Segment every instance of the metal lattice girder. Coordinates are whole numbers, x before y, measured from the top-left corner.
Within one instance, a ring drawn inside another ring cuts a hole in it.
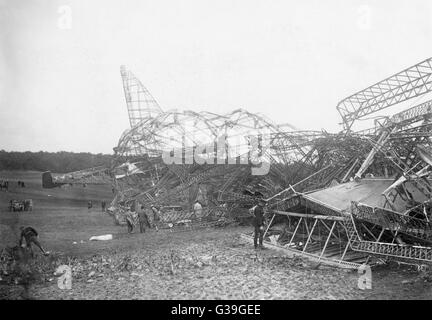
[[[297,149],[304,157],[306,151],[302,148],[313,145],[313,142],[318,138],[323,138],[329,134],[319,131],[289,131],[287,132],[279,132],[272,134],[270,139],[271,143],[271,148],[280,152],[281,153],[285,153],[289,151]]]
[[[426,117],[430,117],[432,114],[432,99],[421,104],[408,109],[398,113],[389,118],[389,120],[384,123],[384,126],[393,125],[398,125],[398,127],[402,128],[411,124],[422,120]]]
[[[131,113],[131,124],[136,121],[135,125],[123,134],[115,151],[115,158],[120,164],[132,158],[134,162],[143,159],[157,159],[159,169],[155,170],[154,164],[137,165],[143,173],[138,177],[129,176],[118,182],[121,187],[117,188],[126,202],[134,199],[148,203],[159,203],[165,205],[177,205],[190,209],[202,185],[201,197],[205,192],[206,198],[218,204],[225,202],[244,203],[254,203],[256,194],[261,194],[266,198],[271,197],[277,205],[290,201],[292,190],[286,188],[290,185],[295,186],[295,191],[306,192],[310,190],[325,187],[332,183],[339,183],[347,180],[370,150],[369,139],[376,141],[378,137],[375,132],[367,136],[363,135],[330,134],[318,131],[295,131],[285,130],[260,115],[241,109],[222,115],[206,112],[185,111],[181,112],[175,110],[164,112],[156,105],[147,106],[130,94],[135,90],[148,92],[134,75],[123,68],[122,74],[129,111],[137,111],[138,115]],[[348,107],[347,119],[354,121],[357,116],[361,117],[367,113],[361,108],[368,106],[373,111],[426,92],[419,86],[429,84],[428,62],[408,69],[374,86],[352,98],[351,103],[358,102],[354,118],[350,118]],[[266,177],[253,177],[250,172],[251,164],[240,161],[248,151],[249,142],[248,138],[254,134],[269,135],[270,147],[263,151],[265,162],[272,164]],[[205,154],[219,156],[219,150],[216,145],[223,146],[222,151],[234,149],[234,154],[227,152],[227,159],[236,160],[237,164],[231,167],[219,162],[213,169],[213,161],[205,165],[196,163],[187,151],[203,145],[210,146]],[[162,157],[165,151],[182,151],[184,163],[170,168]],[[331,216],[340,214],[322,204],[308,203],[308,208],[318,212],[323,211]],[[416,118],[425,113],[424,109],[420,112],[412,111]],[[380,162],[390,162],[380,154],[377,158]],[[218,141],[220,136],[226,136],[227,140],[223,144]],[[403,134],[418,134],[417,131],[407,131]],[[138,109],[130,108],[130,104],[139,105]],[[406,152],[397,150],[398,154],[404,156]],[[151,95],[147,102],[155,102]],[[304,179],[312,175],[313,179]],[[184,161],[192,158],[192,162]]]
[[[404,136],[399,132],[406,130],[411,130],[420,127],[417,123],[426,119],[430,118],[432,115],[432,99],[411,108],[402,111],[390,117],[386,118],[384,122],[378,126],[371,128],[355,132],[354,135],[375,136],[379,131],[392,126],[397,126],[397,131],[391,135],[390,139],[399,139],[399,136]]]
[[[297,192],[303,192],[308,189],[312,184],[312,188],[314,188],[323,180],[323,176],[328,177],[329,173],[333,168],[330,164],[302,180],[291,186],[291,185],[287,188],[283,190],[269,198],[267,200],[270,206],[275,205],[282,201],[291,198],[292,195],[297,194]]]
[[[373,161],[375,156],[382,148],[387,142],[390,137],[391,133],[392,133],[397,129],[394,127],[390,128],[386,128],[382,132],[379,138],[376,143],[373,144],[372,150],[371,150],[359,169],[355,175],[355,177],[359,178],[363,177],[362,176],[369,167]]]
[[[116,149],[116,154],[127,155],[160,155],[163,150],[168,150],[179,149],[185,147],[191,148],[198,145],[206,145],[214,143],[220,140],[225,139],[229,153],[234,153],[234,157],[240,153],[248,152],[248,142],[246,137],[252,135],[269,135],[279,131],[275,124],[270,123],[259,115],[252,114],[242,109],[239,109],[226,115],[221,115],[217,117],[213,114],[204,112],[199,113],[191,111],[180,112],[175,110],[161,113],[154,117],[145,119],[122,135]]]
[[[395,150],[387,145],[386,145],[380,150],[384,152],[388,159],[392,161],[396,168],[401,171],[401,172],[404,177],[412,182],[414,186],[428,198],[432,196],[432,187],[428,179],[423,179],[424,174],[420,174],[424,171],[421,170],[416,173],[414,170],[417,166],[415,163],[414,167],[412,161],[409,156],[402,160],[400,156],[396,152]]]
[[[367,241],[354,241],[351,246],[352,249],[356,251],[363,252],[392,257],[396,258],[400,258],[418,261],[422,261],[432,263],[432,248],[428,247],[417,247],[409,245],[402,245],[396,244],[382,243]]]
[[[377,133],[378,129],[376,127],[372,127],[372,128],[365,129],[354,132],[351,133],[352,136],[365,137],[374,137]]]
[[[102,166],[87,169],[53,176],[53,182],[63,184],[111,184],[113,181],[113,179],[109,168]]]
[[[276,221],[275,217],[277,216],[277,220],[276,229],[270,222],[267,229],[270,241],[265,242],[266,247],[287,251],[303,257],[320,263],[338,266],[352,266],[358,263],[363,263],[367,260],[367,255],[349,250],[349,245],[344,231],[345,227],[345,217],[339,216],[331,216],[272,210],[273,216],[271,221]],[[282,230],[277,225],[285,219],[286,223]]]
[[[389,230],[405,233],[420,239],[432,241],[432,225],[427,219],[421,219],[405,214],[382,208],[375,208],[367,205],[354,202],[352,212],[351,212],[354,218],[369,222],[375,225],[379,225]]]
[[[375,142],[373,138],[368,140],[372,145],[372,149],[355,175],[357,178],[361,178],[366,171],[372,164],[377,153],[381,152],[397,171],[399,171],[403,176],[412,181],[415,186],[425,195],[429,196],[432,190],[430,185],[427,181],[423,181],[415,172],[422,172],[418,171],[425,166],[425,162],[420,160],[416,151],[416,146],[423,144],[429,145],[428,137],[431,135],[431,123],[426,121],[429,117],[432,105],[429,101],[397,114],[383,124],[381,130],[377,130],[380,134],[379,138]]]
[[[432,87],[432,58],[430,58],[377,83],[344,99],[337,104],[337,109],[341,116],[343,121],[344,129],[349,131],[356,120],[375,112],[399,103],[419,96],[431,91]]]
[[[405,245],[373,241],[363,241],[359,236],[355,222],[354,217],[351,215],[346,218],[344,222],[351,249],[355,251],[391,257],[402,259],[405,259],[417,261],[432,262],[432,247]],[[355,208],[356,204],[354,202],[351,208]]]
[[[154,117],[163,112],[162,110],[156,101],[150,93],[142,84],[139,79],[135,77],[131,71],[127,70],[125,66],[121,66],[120,70],[123,82],[124,92],[128,110],[131,128],[144,119]]]

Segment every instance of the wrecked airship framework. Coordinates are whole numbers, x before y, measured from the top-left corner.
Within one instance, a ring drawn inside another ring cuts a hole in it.
[[[116,194],[111,206],[117,218],[122,216],[123,208],[156,206],[159,210],[159,225],[193,222],[212,224],[250,217],[249,210],[260,197],[267,201],[268,221],[264,240],[268,246],[292,255],[300,255],[321,263],[348,268],[358,268],[361,264],[376,261],[394,260],[421,265],[432,263],[432,214],[430,177],[432,162],[431,136],[432,132],[432,100],[405,107],[414,98],[426,98],[432,87],[432,58],[404,70],[342,100],[336,107],[342,118],[343,130],[336,134],[320,131],[300,131],[290,125],[278,125],[263,116],[239,109],[223,116],[211,112],[177,111],[163,111],[156,101],[131,71],[121,66],[121,73],[131,128],[124,132],[118,143],[111,168],[100,168],[54,177],[54,182],[45,176],[45,185],[79,182],[112,183]],[[358,122],[377,113],[372,129],[357,131],[353,129]],[[404,110],[391,116],[383,116],[381,111],[392,106],[403,106]],[[196,218],[192,209],[197,199],[203,206],[204,217]],[[242,234],[243,240],[252,241],[252,235]]]

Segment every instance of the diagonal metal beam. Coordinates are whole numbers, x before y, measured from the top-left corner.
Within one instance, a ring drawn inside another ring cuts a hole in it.
[[[387,78],[340,101],[336,107],[342,118],[344,129],[348,132],[355,121],[373,113],[378,111],[408,100],[425,94],[432,90],[432,58],[429,58],[417,64]]]

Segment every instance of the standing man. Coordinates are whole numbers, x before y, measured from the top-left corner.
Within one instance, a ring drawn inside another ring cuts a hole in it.
[[[103,201],[102,200],[101,205],[102,212],[105,212],[106,208],[106,203],[107,202]]]
[[[145,227],[146,225],[149,229],[150,227],[150,225],[148,217],[144,206],[137,203],[137,210],[139,223],[140,229],[140,233],[144,233],[145,231]]]
[[[38,240],[38,234],[36,230],[34,228],[30,227],[25,227],[25,229],[22,225],[20,228],[21,232],[19,244],[21,248],[23,244],[23,240],[25,240],[27,249],[28,248],[30,248],[31,254],[34,257],[34,253],[32,247],[32,243],[33,243],[41,250],[44,255],[48,255],[49,253],[44,250]]]
[[[264,199],[260,198],[258,204],[253,209],[254,219],[253,217],[254,235],[254,248],[257,249],[258,247],[258,238],[259,240],[259,247],[260,249],[264,249],[263,244],[263,238],[265,229],[264,226],[265,222],[264,215],[264,207],[266,203]]]
[[[156,208],[153,204],[151,207],[152,215],[152,223],[157,232],[158,230],[158,225],[160,221],[161,218],[160,217],[161,212],[157,206]]]
[[[193,207],[194,213],[198,221],[201,221],[202,219],[202,207],[201,203],[197,200],[194,205]]]
[[[139,222],[138,220],[139,218],[137,213],[135,212],[137,211],[132,211],[130,207],[129,207],[125,210],[127,210],[125,213],[125,217],[128,229],[128,233],[133,233],[133,230],[138,223]]]

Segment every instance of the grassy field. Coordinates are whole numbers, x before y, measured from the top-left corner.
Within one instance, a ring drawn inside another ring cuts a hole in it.
[[[0,177],[9,179],[9,192],[0,192],[0,240],[3,245],[13,245],[18,239],[20,226],[33,226],[40,234],[40,241],[51,251],[59,251],[69,254],[79,255],[85,253],[97,252],[99,243],[90,246],[82,245],[78,248],[71,244],[82,240],[86,241],[93,235],[122,232],[119,227],[114,226],[112,218],[101,212],[101,201],[111,201],[113,195],[110,186],[78,186],[49,189],[43,189],[41,185],[41,172],[0,172]],[[8,208],[10,199],[25,200],[23,199],[33,199],[33,212],[9,212]],[[25,181],[26,188],[18,188],[16,180]],[[87,204],[89,200],[93,200],[93,209],[87,210]]]
[[[357,287],[358,273],[322,266],[317,269],[305,260],[291,259],[269,250],[255,252],[252,247],[241,242],[238,235],[242,232],[250,231],[250,227],[231,227],[183,232],[176,232],[148,230],[144,233],[126,234],[126,227],[115,226],[112,218],[101,211],[100,201],[110,201],[113,196],[110,186],[79,186],[50,189],[42,189],[40,172],[0,172],[0,178],[8,178],[10,182],[9,192],[0,192],[0,248],[17,244],[20,226],[31,226],[39,231],[41,244],[55,256],[61,255],[71,263],[74,279],[72,290],[60,290],[49,274],[46,281],[32,286],[30,295],[36,299],[334,299],[432,299],[432,286],[412,270],[385,269],[373,270],[373,290],[362,291]],[[11,199],[32,199],[34,204],[33,212],[8,212],[8,204]],[[20,297],[20,287],[0,284],[0,298],[13,299]],[[92,235],[113,234],[115,239],[109,241],[88,241]],[[24,181],[27,188],[18,188],[16,180]],[[94,205],[92,210],[87,209],[87,200],[92,200]],[[39,255],[36,259],[50,259]]]

